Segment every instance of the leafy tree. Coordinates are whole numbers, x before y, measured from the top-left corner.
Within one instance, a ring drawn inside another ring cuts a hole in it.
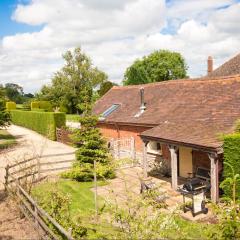
[[[53,106],[59,106],[63,109],[65,108],[69,113],[84,112],[89,105],[92,101],[93,93],[93,89],[107,79],[107,75],[92,65],[90,58],[82,52],[81,48],[76,48],[73,52],[67,51],[63,56],[65,63],[61,70],[58,71],[53,78],[51,85],[47,86],[48,85],[44,85],[37,97],[41,100],[48,100],[52,102]]]
[[[99,130],[96,126],[98,118],[94,116],[86,115],[88,116],[80,117],[80,121],[81,127],[80,129],[76,131],[73,137],[75,144],[78,149],[76,152],[76,161],[73,168],[69,171],[62,174],[63,177],[70,178],[74,179],[78,181],[89,181],[93,180],[94,160],[95,160],[97,164],[96,170],[98,179],[105,178],[110,178],[114,177],[113,167],[111,163],[111,159],[105,140],[102,136]]]
[[[10,123],[10,117],[9,113],[5,111],[5,105],[6,101],[5,94],[5,90],[3,86],[1,84],[0,86],[0,127],[5,127],[9,125]]]
[[[113,86],[117,86],[118,85],[110,81],[105,81],[107,82],[103,82],[100,86],[100,90],[99,88],[98,93],[100,97],[106,94]]]
[[[5,85],[5,90],[6,96],[8,99],[8,100],[18,103],[23,103],[24,101],[23,92],[23,88],[17,84],[13,83],[8,83],[6,84]]]
[[[187,78],[187,66],[184,59],[180,53],[168,51],[169,50],[158,50],[160,51],[155,51],[151,54],[142,58],[143,59],[138,59],[129,67],[127,69],[125,73],[124,78],[123,85],[133,85],[144,84],[153,82],[157,82],[175,79]]]

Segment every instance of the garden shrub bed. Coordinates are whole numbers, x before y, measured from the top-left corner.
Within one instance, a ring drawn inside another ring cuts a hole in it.
[[[28,128],[37,132],[47,137],[52,140],[56,140],[56,128],[60,128],[66,124],[66,118],[65,113],[46,112],[24,111],[16,110],[14,110],[9,113],[11,113],[11,117],[12,123],[21,126]]]

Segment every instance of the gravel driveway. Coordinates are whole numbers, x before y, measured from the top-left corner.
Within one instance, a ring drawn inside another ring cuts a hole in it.
[[[37,133],[28,129],[18,126],[12,125],[7,129],[10,134],[16,137],[18,142],[17,146],[10,150],[0,153],[0,191],[3,187],[4,176],[5,174],[4,167],[9,164],[16,162],[36,156],[40,156],[40,162],[50,162],[66,160],[75,160],[74,148],[58,142],[52,141]],[[65,163],[54,165],[56,164],[49,164],[44,168],[53,167],[62,167],[69,166],[72,164],[70,163]]]

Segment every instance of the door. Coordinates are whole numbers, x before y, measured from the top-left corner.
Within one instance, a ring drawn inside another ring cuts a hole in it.
[[[192,168],[193,170],[192,163],[192,149],[190,148],[184,147],[180,147],[179,150],[179,176],[182,177],[186,178],[190,175],[187,173],[192,173]]]

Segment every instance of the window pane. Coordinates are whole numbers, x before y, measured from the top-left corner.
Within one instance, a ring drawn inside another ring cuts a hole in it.
[[[103,112],[102,116],[105,117],[107,117],[109,115],[119,107],[119,104],[113,104],[113,105],[104,112]]]

